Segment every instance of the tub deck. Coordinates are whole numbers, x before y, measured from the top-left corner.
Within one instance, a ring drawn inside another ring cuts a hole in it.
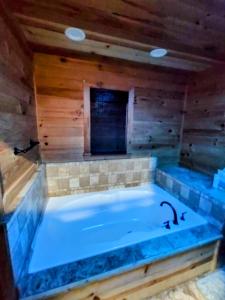
[[[190,209],[156,185],[152,184],[147,186],[127,189],[121,195],[121,190],[117,190],[92,194],[78,195],[79,201],[74,201],[74,197],[69,196],[68,201],[63,201],[64,197],[50,200],[45,216],[34,240],[33,249],[33,255],[31,259],[28,272],[19,282],[21,298],[26,299],[42,299],[46,297],[53,297],[53,299],[64,299],[64,296],[75,300],[94,299],[116,300],[123,299],[143,299],[148,292],[148,296],[173,285],[175,281],[179,283],[214,269],[218,250],[218,242],[222,237],[219,231]],[[180,226],[176,226],[171,223],[171,230],[166,229],[163,225],[165,219],[173,220],[172,210],[168,207],[160,207],[160,202],[167,200],[177,208]],[[185,222],[180,220],[180,216],[184,209],[187,213]],[[117,195],[117,201],[115,205],[115,195]],[[60,222],[56,222],[55,218],[59,218]],[[102,222],[100,227],[98,221]]]

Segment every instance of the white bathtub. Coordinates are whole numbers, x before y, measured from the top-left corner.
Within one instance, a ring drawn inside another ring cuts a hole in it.
[[[207,223],[206,220],[201,217],[155,184],[133,188],[107,191],[103,192],[50,198],[46,210],[43,220],[37,232],[32,246],[33,252],[29,267],[29,273],[31,273],[88,257],[156,237]],[[161,201],[169,201],[175,208],[177,212],[179,225],[173,225],[173,214],[171,208],[166,205],[160,206]],[[166,229],[163,223],[170,219],[171,229]],[[185,221],[179,220],[183,212],[187,212],[185,215]]]

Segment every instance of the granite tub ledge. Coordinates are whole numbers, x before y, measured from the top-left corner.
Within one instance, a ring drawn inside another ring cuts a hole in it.
[[[200,172],[189,169],[184,167],[171,165],[171,166],[160,167],[159,169],[160,171],[164,172],[178,181],[184,184],[190,188],[196,190],[205,195],[216,200],[222,204],[225,204],[225,191],[213,188],[213,177],[207,175]]]
[[[90,282],[101,280],[130,270],[163,259],[206,245],[221,239],[222,237],[219,231],[212,226],[208,224],[183,231],[173,233],[146,241],[133,245],[111,251],[88,258],[34,273],[25,275],[19,283],[19,287],[21,298],[28,300],[43,299],[59,293],[65,292],[69,289],[82,286]]]

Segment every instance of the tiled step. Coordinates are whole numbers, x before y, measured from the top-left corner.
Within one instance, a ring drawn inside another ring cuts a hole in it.
[[[207,219],[209,223],[215,226],[220,230],[222,230],[224,226],[225,222],[225,192],[212,188],[212,179],[208,176],[201,173],[190,170],[182,167],[176,166],[168,166],[156,170],[156,183],[162,188],[177,198],[189,207]]]

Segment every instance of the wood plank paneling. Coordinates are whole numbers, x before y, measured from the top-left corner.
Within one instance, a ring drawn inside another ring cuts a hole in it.
[[[163,82],[162,80],[161,85],[158,89],[148,87],[146,88],[136,88],[135,91],[134,114],[133,121],[133,134],[130,142],[131,152],[136,153],[142,152],[143,153],[155,155],[160,158],[161,162],[170,163],[178,161],[179,143],[180,136],[179,132],[180,130],[184,91],[177,91],[176,89],[169,91],[164,90]]]
[[[217,258],[217,250],[218,244],[214,243],[181,254],[145,265],[136,269],[131,269],[130,271],[112,276],[108,278],[94,281],[80,287],[74,287],[66,289],[57,295],[50,296],[49,299],[56,300],[86,300],[90,299],[95,300],[139,300],[150,299],[150,297],[162,291],[210,271],[213,271],[215,267],[215,261]],[[44,296],[49,296],[47,292]]]
[[[225,9],[221,1],[213,1],[213,5],[208,1],[199,1],[187,0],[183,1],[175,0],[141,0],[137,1],[131,0],[112,0],[108,1],[90,0],[83,1],[79,0],[57,0],[53,1],[35,0],[31,1],[23,0],[8,0],[12,11],[18,19],[28,40],[36,46],[50,47],[54,49],[60,48],[66,50],[86,52],[128,60],[138,61],[144,63],[196,71],[202,70],[214,65],[224,64],[225,42],[224,44],[225,14]],[[65,29],[72,26],[85,30],[87,38],[81,43],[75,43],[66,38],[64,34]],[[149,51],[157,47],[168,48],[168,55],[160,60],[149,57]]]
[[[0,174],[2,179],[3,199],[5,209],[14,200],[18,192],[26,183],[28,179],[26,178],[27,171],[32,169],[32,165],[35,165],[38,157],[38,147],[24,155],[19,156],[15,156],[13,151],[14,147],[25,148],[29,145],[30,138],[37,141],[37,130],[35,112],[35,102],[33,90],[33,77],[32,56],[17,28],[1,1],[0,6],[0,34],[1,38],[0,45],[0,139]]]
[[[0,95],[0,247],[1,251],[0,258],[0,299],[5,300],[14,300],[18,299],[18,292],[14,281],[10,256],[9,249],[6,226],[2,221],[2,217],[7,208],[15,199],[19,190],[24,186],[27,180],[27,171],[33,166],[37,156],[37,150],[25,156],[16,157],[13,153],[13,147],[18,147],[23,146],[28,142],[30,137],[36,139],[35,117],[34,102],[32,87],[32,66],[30,53],[16,23],[13,21],[2,0],[0,0]]]
[[[32,45],[37,45],[48,46],[54,48],[58,48],[67,49],[73,51],[79,51],[91,54],[94,53],[100,55],[138,62],[148,64],[164,66],[179,69],[194,71],[199,71],[204,70],[210,67],[212,63],[208,62],[208,60],[200,59],[194,59],[188,55],[181,55],[180,57],[173,54],[169,53],[169,55],[159,60],[151,57],[149,54],[149,49],[154,47],[144,44],[140,46],[133,42],[129,47],[125,46],[117,45],[113,43],[115,41],[109,41],[104,42],[87,39],[81,43],[75,43],[67,38],[64,34],[64,32],[57,32],[41,28],[37,28],[29,26],[22,26],[27,39]],[[126,44],[130,44],[127,41]]]
[[[49,161],[81,160],[84,152],[84,126],[83,95],[85,85],[97,87],[127,91],[134,89],[135,100],[132,127],[129,134],[130,138],[128,152],[134,154],[151,154],[159,156],[166,162],[177,161],[179,156],[178,151],[181,114],[187,73],[172,71],[164,68],[148,67],[116,60],[100,58],[74,58],[36,53],[35,58],[35,74],[37,90],[37,99],[39,138],[41,143],[42,159]]]
[[[216,169],[225,167],[225,69],[215,69],[210,71],[193,76],[190,83],[184,124],[181,158],[181,162],[186,165],[203,171],[209,173],[213,173]]]

